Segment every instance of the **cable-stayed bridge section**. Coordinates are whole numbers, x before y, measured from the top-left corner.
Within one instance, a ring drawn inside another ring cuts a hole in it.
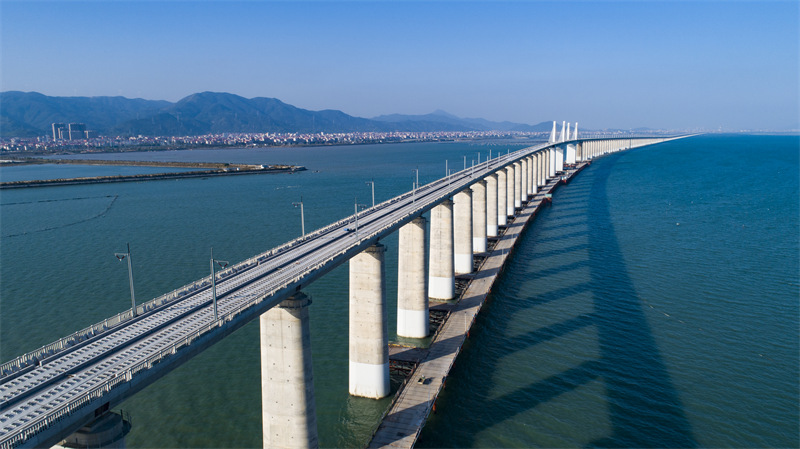
[[[88,424],[108,416],[109,410],[252,320],[261,320],[263,447],[313,447],[317,445],[307,308],[311,301],[300,290],[344,262],[350,261],[350,394],[378,398],[390,395],[384,263],[384,248],[378,240],[396,231],[400,232],[398,287],[398,335],[417,337],[428,336],[428,298],[447,300],[455,298],[455,274],[471,272],[473,254],[485,252],[487,239],[495,236],[520,207],[568,166],[612,152],[684,137],[639,137],[580,139],[563,126],[560,139],[555,136],[555,122],[550,141],[505,154],[452,174],[362,211],[357,204],[353,215],[256,256],[3,364],[0,368],[0,448],[52,446]],[[422,215],[430,211],[430,224]]]

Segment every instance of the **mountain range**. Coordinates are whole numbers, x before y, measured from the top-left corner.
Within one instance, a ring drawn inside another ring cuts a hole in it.
[[[352,116],[338,110],[313,111],[299,108],[273,98],[260,97],[249,99],[229,93],[202,92],[190,95],[174,103],[160,100],[129,99],[124,97],[53,97],[34,92],[7,91],[0,93],[0,137],[31,137],[51,134],[51,123],[85,123],[88,129],[96,131],[101,135],[124,136],[177,136],[222,133],[294,132],[303,133],[327,132],[456,131],[510,131],[549,132],[553,122],[543,122],[535,125],[507,122],[494,122],[478,118],[461,118],[440,110],[425,115],[383,115],[369,119]]]

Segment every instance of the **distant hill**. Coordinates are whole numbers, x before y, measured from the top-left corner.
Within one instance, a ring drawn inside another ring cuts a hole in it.
[[[484,119],[460,118],[442,111],[424,115],[386,115],[370,119],[354,117],[337,110],[312,111],[295,107],[277,99],[260,97],[249,99],[234,94],[206,92],[189,95],[176,103],[119,97],[52,97],[33,92],[0,92],[0,137],[25,137],[51,134],[51,123],[85,123],[88,129],[94,130],[103,135],[130,135],[171,136],[247,132],[294,132],[305,133],[322,132],[415,131],[550,131],[551,122],[544,122],[534,126],[509,122],[492,122]]]
[[[140,117],[147,117],[170,105],[168,101],[160,101],[137,99],[130,99],[122,97],[53,97],[33,92],[8,91],[0,93],[0,135],[7,137],[19,137],[52,134],[52,123],[85,123],[89,129],[106,132],[121,122]]]

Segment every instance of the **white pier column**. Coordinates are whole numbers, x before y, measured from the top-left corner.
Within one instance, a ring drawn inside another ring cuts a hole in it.
[[[514,185],[514,208],[522,208],[522,165],[520,161],[518,161],[513,164],[514,168],[514,176],[515,180]]]
[[[399,229],[398,272],[397,336],[420,338],[428,337],[429,332],[429,307],[428,288],[427,255],[428,246],[426,229],[427,221],[424,217],[418,217]]]
[[[556,173],[563,172],[564,159],[565,149],[566,145],[561,145],[556,148],[555,154],[556,158],[555,169]]]
[[[479,181],[471,186],[472,192],[472,204],[473,226],[472,230],[473,250],[474,253],[482,253],[487,251],[487,207],[486,181]]]
[[[529,193],[531,197],[535,196],[538,192],[537,169],[537,165],[538,159],[535,154],[530,157],[529,162]]]
[[[576,161],[576,144],[567,144],[564,158],[564,162],[567,164],[574,164]]]
[[[540,186],[546,185],[547,174],[548,164],[548,158],[549,150],[543,150],[540,154],[541,158],[541,162],[540,169],[541,167],[540,178]]]
[[[497,185],[497,203],[498,207],[497,216],[498,226],[503,226],[507,225],[507,172],[505,168],[502,168],[497,171],[498,180]]]
[[[547,183],[547,175],[548,159],[549,151],[545,150],[540,152],[540,186],[545,186]]]
[[[524,202],[526,202],[530,195],[530,172],[531,168],[530,163],[530,157],[522,158],[522,197]]]
[[[388,396],[390,392],[389,387],[388,332],[387,323],[385,276],[385,245],[377,244],[371,246],[349,260],[349,391],[351,395],[377,399]]]
[[[454,197],[453,213],[454,217],[454,272],[460,274],[465,274],[473,272],[473,232],[472,190],[468,188],[457,193]]]
[[[513,164],[506,167],[506,174],[507,186],[506,191],[507,195],[506,206],[506,212],[507,216],[512,217],[515,215],[514,197],[515,197],[515,170]]]
[[[486,184],[486,197],[487,201],[486,206],[486,221],[487,237],[496,237],[498,234],[498,177],[496,173],[490,175],[485,178]]]
[[[453,217],[453,203],[450,199],[445,201],[434,207],[431,212],[430,251],[429,264],[429,297],[434,299],[445,300],[455,299],[454,254]]]
[[[548,175],[548,179],[550,179],[554,177],[556,173],[556,161],[555,152],[556,154],[555,148],[551,147],[548,152],[549,154],[549,162]]]
[[[313,382],[309,316],[309,307],[311,300],[301,291],[259,316],[261,363],[263,448],[318,448],[318,441]]]

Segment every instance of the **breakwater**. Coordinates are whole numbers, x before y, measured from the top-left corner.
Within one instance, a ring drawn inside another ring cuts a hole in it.
[[[40,187],[73,185],[147,181],[205,177],[240,175],[290,173],[307,170],[302,166],[271,165],[269,166],[238,166],[183,172],[175,172],[131,175],[107,176],[38,180],[31,180],[7,182],[0,182],[0,189],[6,189]],[[175,166],[186,167],[186,164],[176,164]],[[200,163],[190,163],[196,166],[206,164]],[[211,165],[228,165],[226,164],[207,164]],[[133,165],[129,163],[120,165]]]
[[[38,158],[12,158],[10,159],[0,160],[0,165],[26,165],[45,164],[68,165],[90,165],[113,166],[135,166],[158,167],[206,169],[216,169],[251,170],[264,168],[262,165],[230,163],[204,162],[178,161],[139,161],[117,160],[91,159],[72,159]],[[289,166],[274,165],[271,167],[287,167]]]

